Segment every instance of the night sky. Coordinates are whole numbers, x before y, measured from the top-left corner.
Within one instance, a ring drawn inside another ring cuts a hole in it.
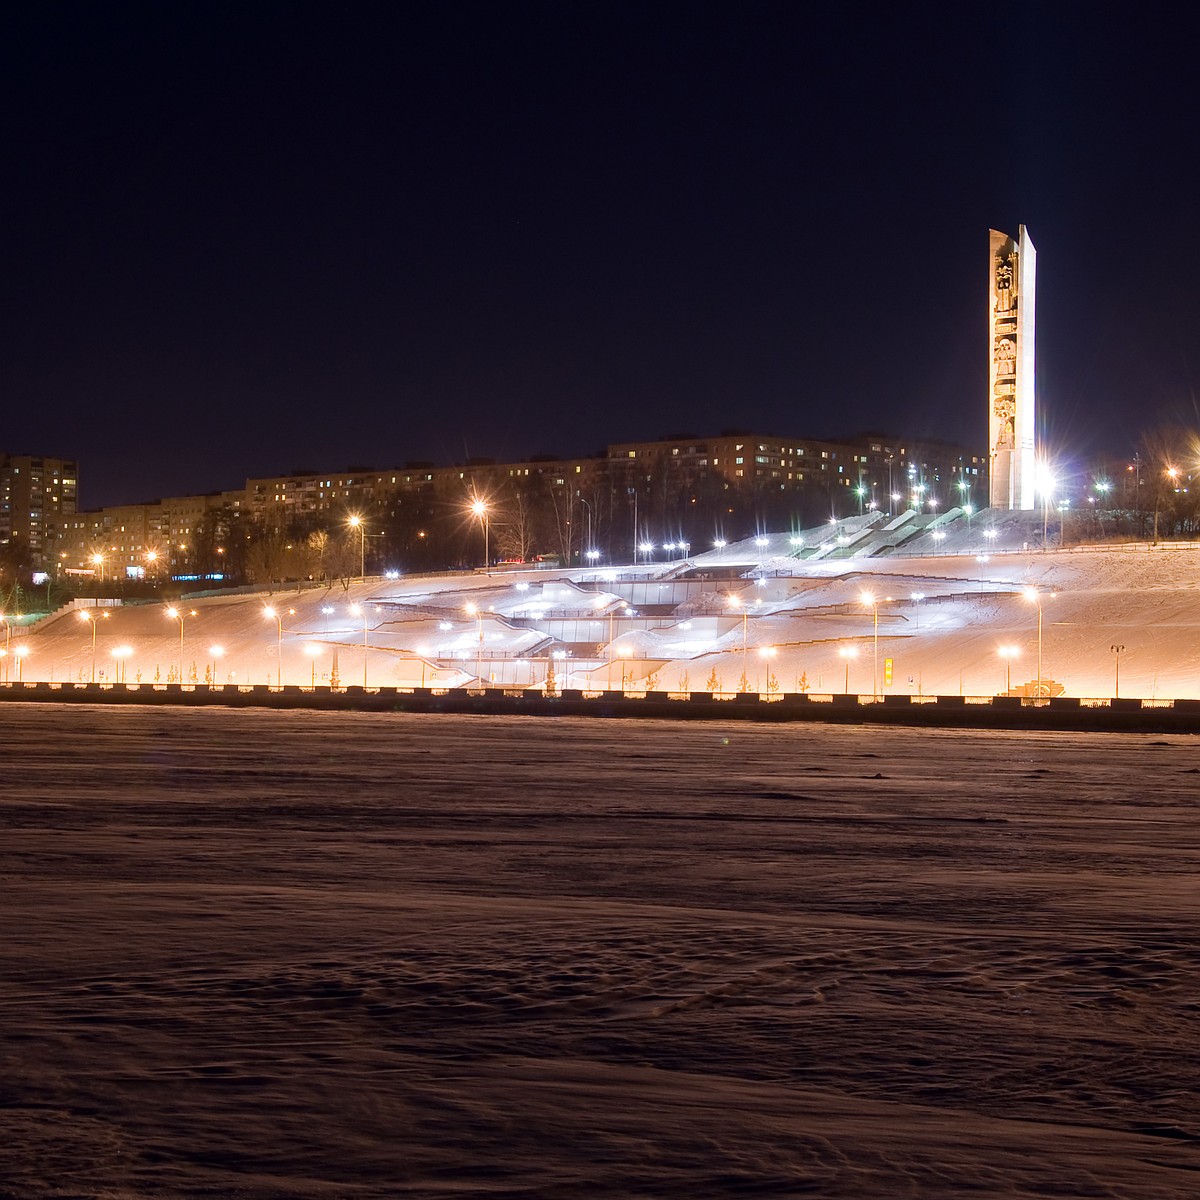
[[[969,5],[817,8],[799,4],[309,5],[303,4],[12,5],[0,31],[4,161],[0,449],[79,456],[85,507],[237,486],[248,476],[299,469],[598,452],[607,442],[740,428],[821,437],[874,428],[985,445],[987,233],[1027,224],[1038,251],[1039,406],[1051,446],[1126,452],[1148,425],[1199,421],[1200,316],[1194,29],[1155,6],[997,5],[994,18]]]

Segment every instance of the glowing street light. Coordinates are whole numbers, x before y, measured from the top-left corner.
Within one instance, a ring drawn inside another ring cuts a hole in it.
[[[175,606],[168,606],[165,611],[165,615],[169,618],[177,621],[179,625],[179,661],[178,682],[182,685],[184,678],[184,626],[186,618],[198,616],[196,610],[183,611]]]
[[[304,646],[303,651],[306,656],[310,657],[311,661],[311,687],[315,689],[316,683],[316,661],[321,652],[322,648],[319,644],[309,643]]]
[[[31,654],[31,650],[27,645],[21,644],[14,648],[13,653],[17,660],[18,666],[18,682],[23,682],[23,664],[25,659]]]
[[[915,628],[919,631],[920,602],[926,598],[926,594],[922,592],[914,592],[910,594],[910,599],[914,602],[915,624]]]
[[[470,504],[470,511],[482,524],[484,535],[484,570],[490,573],[489,541],[490,535],[490,512],[487,503],[481,498],[477,498]]]
[[[768,668],[768,686],[770,683],[770,660],[774,658],[777,654],[777,649],[775,646],[761,647],[758,651],[759,658],[763,659]],[[761,688],[759,685],[759,680],[756,676],[756,690],[761,693]],[[769,686],[768,691],[772,690]]]
[[[0,612],[0,620],[4,621],[6,632],[6,638],[4,654],[5,660],[5,674],[7,680],[9,670],[7,661],[10,655],[11,649],[12,619],[6,613]]]
[[[610,610],[609,615],[608,678],[607,686],[608,690],[612,691],[612,667],[614,632],[614,624],[617,611],[622,610],[627,610],[628,606],[627,602],[623,602]]]
[[[1121,654],[1125,651],[1125,646],[1121,644],[1114,644],[1110,646],[1110,651],[1114,654],[1115,658],[1114,698],[1119,698],[1119,667]]]
[[[126,668],[127,660],[133,654],[132,646],[122,645],[111,650],[110,654],[115,661],[116,682],[121,683],[126,682]]]
[[[208,646],[208,652],[212,660],[212,682],[215,686],[218,682],[218,667],[219,661],[225,656],[225,649],[222,645],[216,644]]]
[[[1012,687],[1011,682],[1011,669],[1012,659],[1020,657],[1020,651],[1019,647],[1011,645],[999,646],[997,652],[998,656],[1005,662],[1006,670],[1006,694],[1011,694]]]
[[[873,616],[874,641],[873,646],[873,671],[872,675],[873,691],[872,695],[873,699],[877,698],[878,694],[878,600],[872,593],[865,591],[860,596],[861,603],[871,608]]]
[[[264,616],[275,621],[277,625],[277,687],[282,688],[282,618],[284,614],[272,606],[265,606],[263,610]],[[295,615],[295,608],[289,608],[286,615]]]
[[[96,642],[97,624],[100,619],[109,620],[109,613],[96,610],[79,609],[78,614],[79,619],[91,625],[91,682],[95,684],[96,670]]]
[[[722,538],[717,538],[712,543],[713,547],[718,550],[723,550],[727,544],[726,540]]]
[[[362,517],[356,514],[349,517],[347,523],[350,528],[358,531],[360,535],[360,577],[365,583],[365,546],[366,528],[365,523]]]
[[[368,642],[369,628],[369,615],[365,606],[354,603],[349,608],[349,612],[353,615],[361,618],[363,625],[363,648],[364,652],[363,673],[363,687],[367,688],[368,674],[368,664],[369,646]],[[376,606],[376,612],[380,607]]]
[[[849,695],[849,680],[850,662],[858,656],[858,648],[852,645],[839,647],[838,653],[845,661],[845,672],[844,693]]]
[[[482,620],[482,613],[474,603],[468,602],[464,607],[468,615],[476,617],[477,625],[477,678],[482,687],[482,660],[484,644],[484,636]]]
[[[1043,637],[1043,594],[1036,588],[1031,587],[1024,589],[1022,594],[1026,600],[1036,605],[1038,617],[1038,654],[1037,677],[1035,695],[1040,697],[1042,693],[1042,659]],[[1055,593],[1050,593],[1050,598],[1054,597]]]
[[[748,611],[749,607],[745,602],[734,596],[729,596],[729,606],[735,610],[741,609],[743,638],[742,642],[742,662],[743,670],[742,674],[743,680],[748,682],[747,668],[748,620]]]
[[[1053,473],[1052,467],[1048,461],[1044,460],[1037,463],[1035,473],[1035,489],[1043,498],[1043,551],[1045,550],[1048,536],[1048,514],[1050,503],[1057,485],[1057,481]]]

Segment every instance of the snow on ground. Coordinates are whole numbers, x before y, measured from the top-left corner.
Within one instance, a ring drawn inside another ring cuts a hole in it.
[[[1200,1169],[1196,979],[1200,852],[1194,739],[818,727],[287,712],[114,708],[0,705],[0,904],[0,1196],[31,1200],[71,1197],[441,1197],[1016,1196],[1191,1198]]]
[[[569,572],[477,573],[362,583],[288,593],[204,597],[187,602],[181,655],[178,624],[158,604],[97,610],[95,663],[90,624],[71,612],[58,613],[22,636],[29,652],[19,669],[26,680],[112,680],[121,669],[127,682],[211,677],[222,683],[329,683],[336,654],[341,683],[452,687],[484,682],[514,686],[542,686],[552,660],[559,687],[597,687],[614,678],[639,687],[649,678],[665,690],[702,689],[714,675],[722,691],[735,691],[744,671],[753,690],[832,692],[992,695],[1025,683],[1038,679],[1038,605],[1021,594],[1036,588],[1042,609],[1041,674],[1075,696],[1112,696],[1120,646],[1120,694],[1155,699],[1200,696],[1200,546],[1141,545],[1080,550],[809,560],[782,557],[777,534],[760,562],[727,562],[733,547],[688,562]],[[263,613],[266,603],[278,606],[283,629]],[[16,679],[17,665],[11,655],[3,664]],[[112,654],[128,646],[122,666]]]

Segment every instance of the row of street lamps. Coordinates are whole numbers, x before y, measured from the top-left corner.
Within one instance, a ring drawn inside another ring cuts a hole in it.
[[[872,696],[879,696],[879,604],[893,601],[890,596],[881,601],[873,592],[865,591],[859,595],[860,604],[870,609],[872,617]],[[1047,594],[1031,586],[1023,591],[1023,597],[1037,606],[1037,675],[1035,694],[1041,696],[1043,689],[1042,651],[1043,645],[1043,603]],[[262,611],[265,618],[275,621],[277,629],[277,686],[282,686],[284,616],[295,616],[295,608],[281,609],[267,604]],[[97,609],[79,609],[78,618],[90,626],[91,654],[91,682],[96,682],[97,631],[100,623],[109,619],[109,612]],[[167,617],[177,622],[179,629],[179,681],[184,677],[186,620],[197,616],[198,612],[171,605],[164,610]],[[748,680],[748,617],[752,606],[748,601],[732,595],[726,598],[731,609],[740,612],[742,623],[742,657],[743,679]],[[363,686],[368,684],[369,640],[370,623],[366,605],[352,604],[348,611],[363,622]],[[465,611],[477,621],[477,677],[482,679],[482,663],[484,647],[483,614],[474,604],[468,603]],[[11,648],[11,620],[0,613],[6,625],[5,659],[16,657],[19,665],[29,652],[28,647],[19,646],[14,654]],[[1006,690],[1011,691],[1011,659],[1020,655],[1017,647],[999,647],[999,654],[1006,662]],[[617,611],[628,610],[628,603],[622,602],[609,611],[609,645],[614,641]],[[123,675],[124,661],[133,653],[130,647],[119,647],[111,652],[118,661],[118,679]],[[856,647],[842,647],[839,652],[845,660],[846,688],[848,692],[850,660],[857,655]],[[1119,696],[1119,664],[1124,645],[1114,645],[1110,648],[1116,657],[1116,689]],[[216,663],[224,654],[223,646],[208,647],[213,660],[213,677],[215,682]],[[312,677],[315,685],[315,656],[319,650],[305,650],[313,656]],[[925,594],[914,592],[910,597],[915,603],[925,599]],[[333,608],[321,608],[326,617],[334,612]],[[610,689],[612,665],[610,654],[609,673]]]
[[[4,621],[5,629],[5,645],[0,655],[3,659],[5,680],[10,679],[9,670],[10,659],[15,657],[18,664],[18,680],[23,679],[23,660],[30,655],[30,648],[21,642],[14,650],[11,643],[13,619],[6,614],[0,611],[0,621]],[[19,613],[16,620],[21,620]]]
[[[97,633],[99,624],[110,619],[110,612],[96,609],[78,609],[77,616],[84,623],[90,625],[91,670],[89,679],[95,684],[97,672]],[[184,675],[186,621],[199,615],[196,609],[185,610],[172,604],[164,610],[164,615],[179,624],[178,680],[183,683]],[[269,605],[262,608],[263,616],[276,622],[277,632],[277,686],[282,686],[283,617],[295,615],[294,607],[283,610]],[[364,606],[353,604],[348,610],[352,615],[362,618],[364,659],[363,672],[363,685],[367,686],[368,677],[369,629],[369,617]],[[118,683],[124,678],[124,660],[133,655],[132,647],[122,646],[111,650],[111,656],[118,661],[117,668]],[[217,664],[225,653],[224,647],[215,644],[207,648],[212,661],[212,679],[216,682]],[[14,653],[8,643],[0,654],[7,660],[11,653],[20,663],[29,653],[28,647],[18,646]],[[305,653],[313,658],[312,679],[315,686],[316,657],[320,652],[320,647],[310,644],[305,647]],[[8,642],[11,643],[11,623],[0,613],[0,618],[5,620]],[[323,607],[322,612],[328,616],[335,610]]]
[[[869,591],[863,591],[859,598],[861,604],[870,609],[872,616],[872,697],[879,697],[878,659],[879,641],[879,598]],[[1022,596],[1037,606],[1037,676],[1034,695],[1041,696],[1043,691],[1042,651],[1043,645],[1043,593],[1037,588],[1030,587],[1023,590]],[[747,677],[747,648],[748,642],[747,621],[750,607],[744,600],[730,595],[728,602],[731,608],[742,611],[742,648],[743,678]],[[1011,659],[1020,653],[1016,647],[999,647],[998,654],[1007,661],[1007,674],[1006,691],[1011,692]],[[839,649],[839,655],[845,659],[845,691],[849,693],[849,676],[850,660],[857,657],[857,647],[846,646]],[[1114,646],[1110,649],[1117,655],[1116,693],[1119,697],[1119,657],[1125,646]],[[913,592],[910,599],[917,604],[926,598],[925,593]],[[1057,594],[1052,592],[1048,598],[1053,599]],[[886,597],[884,602],[890,602],[893,597]]]

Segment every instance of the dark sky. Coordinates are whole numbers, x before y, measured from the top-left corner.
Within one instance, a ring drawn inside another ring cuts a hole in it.
[[[355,5],[103,4],[10,5],[0,33],[3,145],[0,393],[5,421],[0,448],[79,456],[86,506],[237,486],[248,476],[295,469],[591,452],[610,442],[737,427],[820,436],[871,428],[985,444],[987,230],[1027,224],[1038,251],[1039,402],[1050,441],[1080,450],[1129,447],[1148,424],[1197,419],[1200,331],[1195,30],[1156,6],[1011,5],[983,17],[975,6],[744,4]]]

